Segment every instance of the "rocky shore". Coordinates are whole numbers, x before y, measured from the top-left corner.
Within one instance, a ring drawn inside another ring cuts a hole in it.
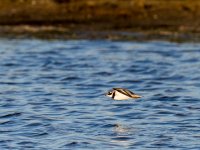
[[[97,38],[120,39],[137,39],[160,38],[185,39],[192,38],[196,40],[200,39],[200,1],[196,0],[1,0],[0,7],[0,36],[34,36],[51,38],[55,37],[76,38],[87,38],[92,39]]]

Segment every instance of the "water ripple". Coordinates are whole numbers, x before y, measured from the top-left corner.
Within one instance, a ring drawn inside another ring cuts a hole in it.
[[[174,43],[157,41],[147,42],[131,42],[93,41],[79,40],[75,41],[23,39],[1,39],[0,42],[0,95],[1,93],[0,102],[0,149],[62,149],[111,149],[115,150],[122,149],[200,149],[200,121],[199,117],[200,107],[199,81],[200,77],[200,44],[188,43]],[[130,89],[143,96],[142,99],[126,101],[114,101],[104,96],[105,92],[115,87],[122,87]]]

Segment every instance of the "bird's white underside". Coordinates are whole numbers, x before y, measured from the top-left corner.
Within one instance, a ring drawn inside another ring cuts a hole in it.
[[[126,100],[132,98],[130,97],[125,95],[115,90],[115,95],[114,100]]]

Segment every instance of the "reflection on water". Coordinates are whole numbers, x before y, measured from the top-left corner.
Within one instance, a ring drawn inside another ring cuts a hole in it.
[[[119,124],[116,124],[114,130],[117,134],[123,134],[124,132],[124,134],[129,132],[130,130],[131,132],[131,129],[127,127],[123,126]]]
[[[199,90],[200,68],[200,44],[188,43],[174,43],[157,41],[147,42],[133,42],[91,41],[78,40],[76,41],[21,39],[0,39],[0,136],[0,149],[111,149],[115,150],[122,149],[182,149],[184,150],[200,148],[200,121],[199,117],[200,109],[200,94]],[[103,94],[113,87],[122,87],[127,88],[143,96],[141,99],[125,101],[113,101]]]
[[[134,128],[128,127],[124,125],[124,126],[120,124],[115,124],[114,127],[113,131],[115,136],[112,138],[111,142],[115,143],[115,144],[123,146],[127,148],[128,148],[130,144],[134,144],[134,140],[129,137],[133,134],[134,134]],[[130,141],[131,139],[131,143]]]

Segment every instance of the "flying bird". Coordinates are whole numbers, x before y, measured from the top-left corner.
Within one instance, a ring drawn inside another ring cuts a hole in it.
[[[106,96],[110,97],[115,100],[123,100],[132,99],[141,98],[141,96],[134,93],[127,89],[121,88],[113,88],[112,90],[107,92],[106,95]]]

